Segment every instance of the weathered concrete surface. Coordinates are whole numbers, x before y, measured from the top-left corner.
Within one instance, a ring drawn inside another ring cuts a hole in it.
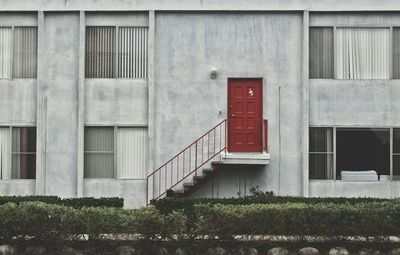
[[[46,158],[46,169],[45,178],[46,195],[58,195],[62,197],[72,197],[76,196],[77,153],[77,126],[78,96],[77,92],[78,88],[78,63],[79,41],[79,13],[46,13],[45,16],[45,70],[44,83],[47,100],[47,122],[46,149],[47,153]]]
[[[120,197],[124,198],[124,208],[135,208],[140,207],[146,204],[146,180],[126,180],[104,179],[84,179],[84,196],[91,197]]]
[[[243,169],[250,178],[257,176],[259,188],[273,191],[279,194],[301,195],[302,189],[302,176],[300,150],[301,130],[301,65],[302,13],[158,13],[156,18],[155,58],[156,116],[156,165],[160,164],[182,148],[227,116],[227,77],[262,77],[264,82],[263,88],[264,98],[264,118],[269,118],[269,129],[271,164],[263,171],[253,172],[249,169]],[[238,189],[225,188],[221,184],[219,193],[231,196],[237,194]],[[209,79],[209,73],[212,67],[218,68],[218,78],[214,80]]]
[[[400,10],[400,3],[396,0],[367,0],[361,1],[335,0],[267,0],[234,1],[228,0],[188,0],[184,1],[178,0],[171,0],[167,1],[161,0],[144,1],[140,0],[117,0],[111,2],[107,0],[91,0],[87,1],[75,0],[54,0],[50,1],[44,0],[24,1],[24,2],[12,0],[1,0],[1,10],[95,10],[103,10],[107,11],[114,10],[120,10],[124,11],[129,10],[217,10],[253,10],[258,11],[263,10],[267,11],[276,10],[299,10],[322,11],[341,11],[356,10],[361,11],[390,10],[388,11]]]

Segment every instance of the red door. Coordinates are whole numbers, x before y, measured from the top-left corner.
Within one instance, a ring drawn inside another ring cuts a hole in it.
[[[262,152],[262,90],[262,79],[236,79],[230,78],[228,81],[228,152]]]

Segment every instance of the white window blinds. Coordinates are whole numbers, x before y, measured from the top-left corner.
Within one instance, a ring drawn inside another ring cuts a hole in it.
[[[336,78],[341,79],[389,79],[390,67],[390,28],[337,28],[337,43]]]
[[[0,179],[10,179],[11,177],[11,166],[10,162],[11,154],[10,128],[6,127],[1,127],[0,130]]]
[[[11,78],[11,74],[12,68],[11,69],[12,57],[12,28],[10,27],[0,27],[0,78]]]
[[[15,27],[14,30],[13,58],[13,77],[18,78],[33,78],[37,76],[37,27]]]
[[[147,128],[118,128],[117,135],[117,178],[122,179],[141,179],[146,177],[146,173],[147,151]]]
[[[147,79],[147,51],[148,29],[144,27],[119,27],[118,62],[118,78],[124,78]]]

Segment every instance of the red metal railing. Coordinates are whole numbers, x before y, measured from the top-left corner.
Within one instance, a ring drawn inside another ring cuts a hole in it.
[[[189,177],[197,175],[197,170],[203,166],[222,152],[227,150],[228,140],[228,120],[225,119],[219,123],[195,141],[181,151],[161,166],[152,172],[147,177],[147,181],[146,185],[147,191],[146,201],[148,202],[153,199],[157,199],[165,195],[168,191],[172,189]],[[268,124],[267,120],[262,120],[262,145],[263,151],[268,151]]]

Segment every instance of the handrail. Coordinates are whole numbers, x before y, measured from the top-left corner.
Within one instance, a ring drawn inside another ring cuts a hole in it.
[[[174,156],[148,175],[146,181],[146,201],[148,204],[149,200],[160,198],[173,188],[190,176],[197,175],[197,170],[203,166],[222,152],[227,150],[228,138],[228,120],[224,119]],[[268,124],[267,120],[263,120],[261,132],[262,132],[262,150],[267,152],[268,148],[267,140]],[[150,193],[150,188],[152,188]]]

